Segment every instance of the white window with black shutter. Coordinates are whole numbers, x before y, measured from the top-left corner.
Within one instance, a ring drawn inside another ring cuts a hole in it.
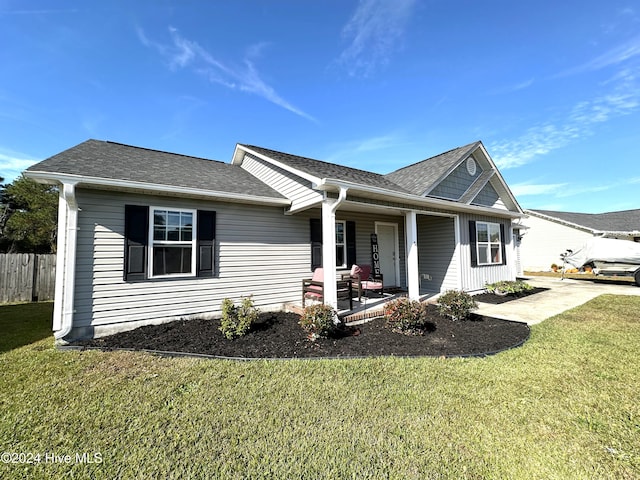
[[[335,223],[336,239],[336,266],[340,268],[351,268],[356,260],[356,246],[355,221],[344,221],[340,220]],[[310,219],[311,266],[312,270],[322,266],[322,223],[320,219]]]
[[[470,221],[469,223],[472,266],[481,266],[502,265],[506,265],[506,256],[504,240],[505,237],[503,224],[481,221]]]
[[[149,279],[158,279],[174,277],[197,277],[214,276],[215,265],[215,212],[202,210],[162,207],[151,207],[135,205],[125,205],[125,251],[124,280],[129,281],[139,281]]]
[[[151,207],[150,211],[149,254],[149,278],[176,276],[195,276],[196,261],[194,226],[195,228],[196,210]]]

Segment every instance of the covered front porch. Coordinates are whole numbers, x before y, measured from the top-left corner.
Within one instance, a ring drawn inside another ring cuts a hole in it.
[[[320,207],[306,211],[310,221],[311,261],[312,273],[318,268],[323,269],[323,279],[334,278],[334,282],[323,282],[322,302],[337,310],[340,316],[349,321],[379,316],[384,308],[385,303],[401,296],[423,300],[434,296],[448,289],[459,288],[457,215],[449,212],[408,209],[406,205],[372,201],[339,194],[326,196]],[[352,295],[352,308],[338,284],[354,265],[371,267],[372,277],[381,279],[384,285],[384,295],[371,293],[359,299],[355,291]],[[299,301],[293,307],[302,310],[302,301]]]
[[[381,295],[373,295],[363,296],[359,298],[357,294],[351,298],[351,302],[346,299],[338,299],[336,310],[340,319],[348,324],[355,324],[382,316],[384,312],[385,305],[390,302],[401,297],[405,297],[409,294],[405,289],[397,288],[388,289]],[[285,306],[286,310],[302,314],[304,309],[301,302],[290,303]],[[437,297],[438,293],[426,293],[419,296],[419,301],[428,301]],[[306,299],[306,306],[310,305],[320,303],[314,300]]]
[[[383,278],[385,291],[394,292],[400,291],[410,298],[416,300],[428,294],[437,294],[449,289],[461,289],[460,273],[458,216],[452,213],[436,211],[409,210],[392,204],[375,205],[346,200],[340,203],[340,198],[326,198],[319,213],[322,218],[315,221],[320,224],[319,231],[311,232],[312,250],[312,267],[323,267],[325,277],[338,279],[354,265],[370,265],[375,277]],[[323,302],[337,308],[338,295],[335,283],[326,283]]]

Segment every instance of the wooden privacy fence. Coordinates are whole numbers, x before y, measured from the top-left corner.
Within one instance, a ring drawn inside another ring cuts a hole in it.
[[[28,254],[0,254],[0,303],[25,302],[53,300],[55,287],[55,270],[56,256],[52,254]]]

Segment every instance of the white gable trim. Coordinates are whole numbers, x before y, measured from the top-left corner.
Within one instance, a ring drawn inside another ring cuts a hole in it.
[[[254,150],[238,144],[236,147],[232,161],[232,164],[241,165],[243,160],[243,156],[240,152],[240,150],[255,156],[259,158],[294,174],[311,182],[315,185],[321,183],[321,179],[306,172],[292,167],[263,154],[259,153]]]

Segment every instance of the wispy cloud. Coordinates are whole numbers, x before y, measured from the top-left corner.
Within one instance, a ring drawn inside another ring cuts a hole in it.
[[[563,77],[601,69],[614,65],[620,64],[640,55],[640,35],[639,35],[582,64],[559,73],[555,77]]]
[[[416,3],[416,0],[360,0],[357,9],[342,30],[342,35],[349,43],[338,58],[338,63],[345,67],[350,76],[368,76],[380,65],[384,66],[388,63],[391,55],[397,49]]]
[[[38,15],[61,14],[77,13],[81,10],[77,9],[37,9],[31,10],[24,9],[20,10],[0,10],[0,15]]]
[[[595,126],[613,119],[636,112],[640,107],[640,88],[638,70],[637,65],[631,65],[618,71],[607,81],[603,83],[601,87],[608,87],[609,91],[589,100],[579,102],[563,114],[550,121],[533,126],[525,131],[521,136],[509,140],[498,142],[490,146],[490,150],[498,168],[505,169],[518,167],[529,163],[538,157],[571,144],[579,139],[593,135],[593,130]]]
[[[495,95],[503,94],[508,93],[524,90],[532,86],[536,81],[532,78],[525,81],[516,84],[510,85],[503,87],[499,87],[488,93]]]
[[[5,183],[10,183],[16,178],[27,168],[37,162],[37,160],[25,158],[12,152],[5,152],[7,153],[0,152],[0,177],[3,177]]]
[[[563,183],[541,184],[525,183],[513,184],[509,187],[516,197],[535,196],[543,196],[547,199],[560,199],[587,194],[609,191],[619,189],[627,189],[640,182],[640,177],[639,177],[604,183],[598,181],[592,184],[582,182],[578,183]]]
[[[519,184],[511,184],[510,189],[516,197],[527,196],[546,195],[558,193],[562,189],[566,187],[567,183],[543,184],[535,184],[521,183]]]
[[[171,70],[189,69],[198,74],[205,76],[210,82],[232,89],[256,95],[276,105],[313,122],[318,122],[315,118],[287,101],[263,80],[255,64],[267,44],[261,43],[249,47],[243,59],[242,66],[229,66],[217,59],[199,44],[182,36],[177,29],[170,27],[169,31],[172,43],[166,44],[151,40],[141,28],[137,29],[138,37],[143,45],[158,52],[164,59]]]
[[[408,142],[406,138],[400,134],[396,133],[389,134],[357,139],[352,141],[344,142],[333,146],[330,154],[323,157],[326,161],[348,165],[359,166],[356,168],[365,168],[371,171],[375,171],[386,168],[389,161],[389,157],[388,150],[406,146]],[[363,158],[366,158],[366,167],[362,167],[363,163]]]

